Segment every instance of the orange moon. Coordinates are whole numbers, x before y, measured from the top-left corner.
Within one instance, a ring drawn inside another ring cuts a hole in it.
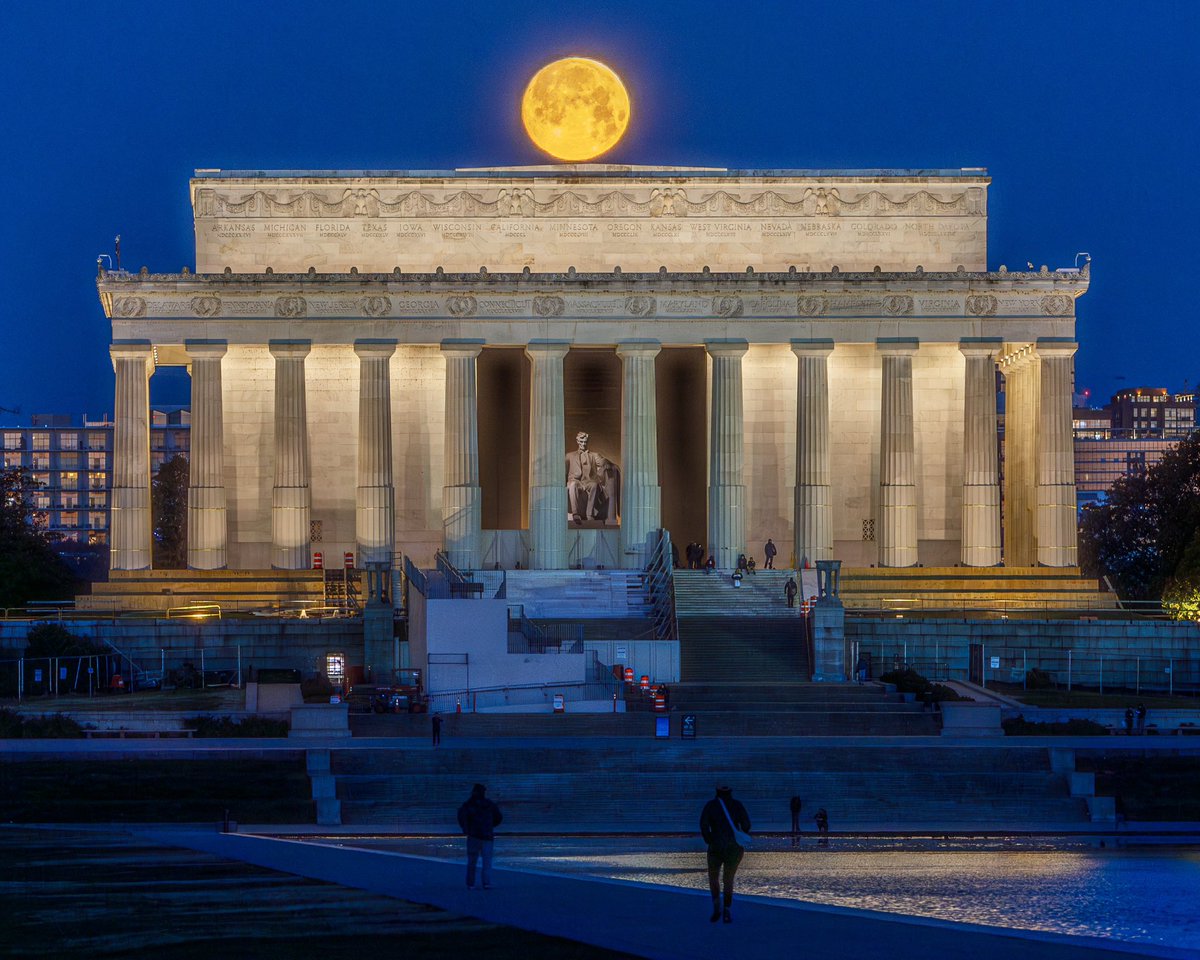
[[[555,61],[540,69],[529,82],[522,99],[522,120],[528,135],[541,150],[560,160],[575,162],[592,159],[610,150],[624,134],[630,120],[630,101],[627,91],[616,73],[604,64],[592,59],[573,57]]]

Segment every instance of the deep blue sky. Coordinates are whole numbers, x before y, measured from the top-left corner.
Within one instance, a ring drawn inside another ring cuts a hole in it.
[[[591,55],[611,64],[625,80],[633,99],[634,123],[612,161],[766,168],[987,166],[991,175],[989,264],[1069,266],[1080,249],[1094,256],[1092,290],[1079,304],[1077,383],[1101,397],[1122,386],[1144,383],[1179,388],[1200,378],[1195,273],[1200,189],[1196,183],[1199,2],[779,2],[616,0],[496,3],[310,2],[14,2],[0,12],[0,134],[6,169],[0,251],[0,407],[97,414],[113,406],[107,325],[94,293],[95,259],[121,233],[125,267],[174,272],[193,262],[187,180],[193,168],[443,168],[541,161],[518,124],[519,93],[538,66],[563,54]],[[187,396],[155,377],[155,393],[162,402]]]

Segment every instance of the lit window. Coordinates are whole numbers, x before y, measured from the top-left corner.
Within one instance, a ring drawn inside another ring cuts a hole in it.
[[[22,455],[20,452],[3,452],[3,466],[7,469],[15,469],[21,467]]]
[[[41,487],[50,487],[50,477],[49,473],[31,473],[31,479],[34,485]]]
[[[92,450],[102,450],[106,449],[106,434],[103,432],[90,432],[88,435],[88,447]]]
[[[6,432],[3,436],[4,449],[9,450],[22,450],[24,446],[22,433],[17,432]]]
[[[107,494],[104,492],[89,492],[88,499],[88,504],[89,508],[103,508],[107,506]]]
[[[63,450],[77,450],[79,447],[79,434],[72,432],[64,432],[59,434],[59,448]]]
[[[107,483],[107,474],[104,472],[94,472],[90,475],[89,482],[90,488],[94,490],[105,490]]]
[[[76,509],[79,505],[79,493],[63,492],[61,495],[61,507],[65,509]]]
[[[88,516],[88,526],[93,529],[98,530],[102,530],[106,528],[107,524],[107,515],[102,512],[91,512]]]
[[[78,486],[79,475],[77,471],[62,471],[60,474],[60,484],[63,489],[76,489]]]
[[[88,533],[87,542],[91,545],[103,545],[107,543],[107,534],[104,532],[98,532],[94,531]]]
[[[73,469],[78,468],[80,461],[79,454],[74,452],[63,452],[59,454],[59,465],[60,469]]]
[[[50,436],[49,432],[34,432],[32,435],[32,449],[37,450],[50,450]]]
[[[49,453],[33,453],[31,462],[34,470],[48,470],[50,466],[50,457]]]
[[[51,505],[51,499],[49,493],[38,492],[33,495],[33,504],[35,508],[43,510],[49,509]]]
[[[101,452],[97,453],[93,452],[88,454],[88,470],[106,470],[107,466],[107,457],[105,453]]]

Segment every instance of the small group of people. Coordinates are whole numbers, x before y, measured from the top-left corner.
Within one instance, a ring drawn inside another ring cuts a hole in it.
[[[1147,714],[1147,709],[1143,703],[1138,703],[1136,707],[1127,707],[1124,713],[1124,728],[1127,736],[1136,735],[1140,736],[1145,734],[1145,730]]]
[[[731,786],[723,783],[717,786],[715,795],[702,809],[699,823],[700,833],[707,847],[707,867],[712,906],[710,922],[730,923],[736,873],[744,857],[752,825],[746,807],[733,797]],[[457,821],[467,841],[466,886],[470,889],[491,889],[495,830],[504,820],[498,805],[486,796],[486,785],[475,783],[467,800],[457,810]],[[794,794],[789,801],[793,846],[798,842],[802,799]],[[828,844],[829,821],[826,809],[820,808],[813,817],[823,846]],[[482,871],[477,870],[482,860]]]
[[[690,570],[698,570],[705,568],[715,567],[715,559],[710,555],[705,561],[705,553],[703,544],[693,542],[689,542],[685,548],[686,568]]]

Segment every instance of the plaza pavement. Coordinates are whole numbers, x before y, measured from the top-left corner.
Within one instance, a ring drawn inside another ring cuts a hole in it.
[[[492,890],[466,890],[462,863],[350,846],[182,828],[147,827],[138,832],[155,842],[198,850],[301,876],[327,881],[498,923],[658,960],[734,960],[745,957],[803,956],[808,960],[877,960],[927,960],[931,957],[969,957],[973,960],[1098,960],[1143,957],[1200,958],[1198,951],[995,928],[751,896],[736,898],[732,925],[708,923],[710,900],[705,892],[602,879],[496,867]]]

